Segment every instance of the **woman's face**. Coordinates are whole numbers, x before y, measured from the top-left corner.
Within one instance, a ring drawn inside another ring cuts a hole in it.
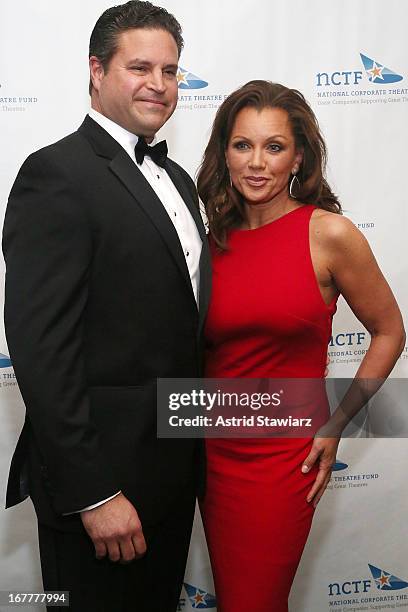
[[[302,159],[302,153],[296,150],[295,141],[287,112],[283,109],[268,107],[260,110],[250,107],[245,107],[237,114],[226,150],[226,160],[232,183],[248,204],[266,204],[273,201],[276,196],[288,193],[288,180],[292,171],[297,172]]]

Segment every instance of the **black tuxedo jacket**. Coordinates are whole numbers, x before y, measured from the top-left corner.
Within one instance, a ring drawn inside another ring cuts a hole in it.
[[[120,490],[132,501],[145,524],[159,521],[184,487],[195,477],[197,445],[194,440],[156,439],[156,377],[195,377],[201,375],[201,333],[209,297],[210,281],[208,246],[193,182],[183,169],[169,159],[165,168],[196,222],[203,244],[200,265],[199,310],[196,304],[184,256],[175,228],[156,194],[122,147],[88,115],[78,131],[30,156],[23,165],[12,188],[6,214],[3,239],[6,268],[5,325],[10,354],[26,408],[26,421],[11,464],[6,505],[14,505],[30,494],[40,522],[68,530],[82,529],[78,515],[62,516],[107,498]]]

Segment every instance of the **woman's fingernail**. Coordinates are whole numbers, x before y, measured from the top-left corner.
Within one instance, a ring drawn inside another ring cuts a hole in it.
[[[302,473],[307,473],[309,471],[309,467],[305,464],[304,464],[301,469]]]

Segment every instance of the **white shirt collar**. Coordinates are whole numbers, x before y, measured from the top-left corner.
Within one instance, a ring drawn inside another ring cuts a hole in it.
[[[134,149],[139,137],[121,126],[92,108],[91,108],[88,113],[91,118],[96,122],[118,142],[123,147],[134,161]],[[155,145],[156,140],[156,137],[155,136],[151,144]]]

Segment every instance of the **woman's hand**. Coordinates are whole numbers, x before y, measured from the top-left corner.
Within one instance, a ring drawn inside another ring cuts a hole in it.
[[[307,496],[307,503],[313,502],[313,506],[316,507],[326,488],[330,480],[331,476],[332,468],[336,460],[336,454],[340,438],[333,438],[315,437],[313,443],[311,450],[302,467],[302,473],[308,473],[318,460],[319,462],[319,470],[315,481]]]

